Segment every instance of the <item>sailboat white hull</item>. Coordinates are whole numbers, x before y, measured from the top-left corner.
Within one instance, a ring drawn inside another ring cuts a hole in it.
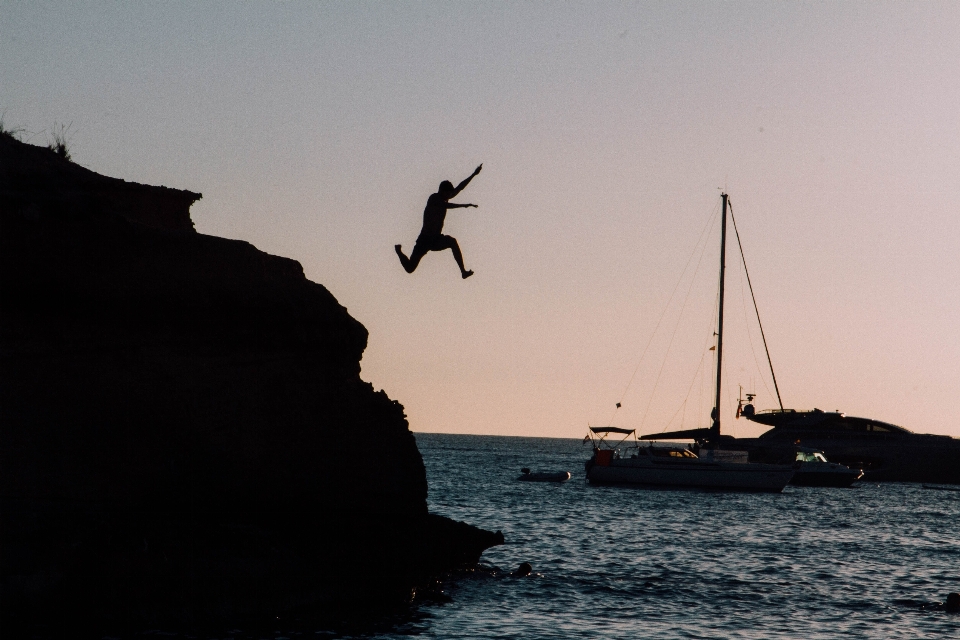
[[[611,460],[607,465],[591,464],[587,472],[587,478],[593,484],[629,484],[763,492],[781,492],[790,481],[794,473],[793,466],[766,464],[706,461],[694,458],[667,458],[657,459],[645,457]]]

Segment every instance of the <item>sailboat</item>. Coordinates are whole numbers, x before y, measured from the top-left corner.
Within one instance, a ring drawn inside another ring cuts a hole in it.
[[[594,444],[592,457],[586,463],[587,480],[592,484],[621,484],[681,487],[738,491],[781,492],[793,477],[795,469],[792,465],[749,463],[747,452],[721,449],[720,416],[724,305],[726,227],[728,196],[723,192],[722,201],[719,301],[716,354],[716,400],[712,413],[712,424],[710,428],[692,430],[688,438],[701,437],[705,444],[697,449],[678,445],[664,447],[640,442],[635,430],[611,427],[591,427],[589,436]],[[623,434],[624,438],[613,448],[605,443],[610,434]],[[633,446],[623,446],[631,434],[634,438]],[[678,439],[685,436],[674,434]]]

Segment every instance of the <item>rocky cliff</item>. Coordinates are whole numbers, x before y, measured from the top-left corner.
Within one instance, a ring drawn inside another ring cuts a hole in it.
[[[0,134],[0,489],[2,501],[2,596],[4,616],[35,621],[65,609],[94,623],[218,619],[330,604],[365,607],[402,598],[436,573],[477,560],[483,549],[503,541],[502,536],[427,514],[425,468],[400,404],[361,379],[359,364],[368,333],[324,287],[306,279],[298,262],[262,253],[248,243],[195,233],[188,207],[200,194],[106,179],[46,151]]]

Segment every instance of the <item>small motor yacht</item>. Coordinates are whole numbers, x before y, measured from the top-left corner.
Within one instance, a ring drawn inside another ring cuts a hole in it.
[[[857,480],[863,476],[863,471],[859,469],[853,469],[841,464],[830,462],[826,459],[822,451],[806,447],[798,447],[796,458],[796,470],[790,484],[802,486],[843,487],[849,487]]]

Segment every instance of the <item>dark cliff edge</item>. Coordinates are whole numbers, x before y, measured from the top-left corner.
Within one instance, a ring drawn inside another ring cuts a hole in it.
[[[0,135],[0,482],[2,540],[0,594],[4,624],[49,624],[60,618],[71,625],[180,624],[237,620],[308,608],[369,609],[404,601],[439,573],[476,563],[484,549],[503,542],[503,536],[427,513],[425,468],[400,404],[360,378],[360,360],[368,333],[324,287],[306,279],[299,262],[263,253],[248,243],[195,233],[188,209],[200,194],[106,178],[57,157],[53,152]]]

